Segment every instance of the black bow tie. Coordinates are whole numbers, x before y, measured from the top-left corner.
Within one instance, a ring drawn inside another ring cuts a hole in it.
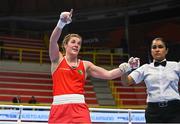
[[[165,66],[166,66],[166,61],[162,61],[164,62],[154,62],[154,66],[156,67],[160,65]]]

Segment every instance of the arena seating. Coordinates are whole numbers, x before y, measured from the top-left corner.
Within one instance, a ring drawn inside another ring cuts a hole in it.
[[[146,97],[147,97],[145,84],[143,82],[137,85],[129,86],[124,86],[121,84],[121,80],[119,79],[117,80],[115,80],[111,83],[113,83],[113,87],[111,87],[113,92],[112,93],[116,101],[117,105],[122,106],[136,106],[137,109],[139,105],[139,109],[140,108],[141,108],[140,106],[145,106],[146,104]]]
[[[38,62],[42,61],[42,63],[50,63],[49,54],[48,55],[48,50],[45,43],[44,44],[43,40],[33,39],[24,38],[14,37],[4,36],[0,36],[0,41],[4,42],[3,43],[3,47],[5,47],[3,54],[4,54],[3,58],[5,59],[12,60],[19,60],[21,55],[23,57],[21,58],[24,63],[24,61],[33,62]],[[126,61],[128,57],[128,55],[116,54],[110,54],[109,50],[105,51],[95,52],[92,51],[96,49],[100,49],[100,48],[82,48],[82,50],[79,55],[79,58],[82,59],[92,61],[97,65],[119,65],[119,63]],[[40,60],[40,57],[42,57],[42,60]],[[105,49],[106,48],[102,48],[101,49]]]
[[[40,50],[44,51],[42,53],[43,62],[49,62],[49,58],[48,51],[43,41],[43,40],[34,39],[22,38],[13,37],[5,36],[0,36],[0,40],[3,41],[3,47],[11,48],[9,49],[4,49],[4,58],[7,59],[15,60],[19,60],[20,50],[22,50],[23,48],[22,59],[24,61],[34,61],[38,62],[40,59]]]
[[[30,96],[35,96],[36,99],[39,104],[50,104],[52,101],[52,82],[51,77],[49,73],[40,73],[20,72],[16,72],[4,71],[0,71],[0,101],[3,102],[11,102],[14,96],[20,96],[21,98],[22,103],[28,103],[28,100],[32,97]],[[96,98],[96,94],[93,90],[93,86],[87,79],[87,83],[85,86],[85,92],[86,102],[90,105],[98,105],[97,99]]]

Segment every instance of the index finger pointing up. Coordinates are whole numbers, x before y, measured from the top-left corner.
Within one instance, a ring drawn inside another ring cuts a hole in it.
[[[70,10],[70,15],[68,16],[72,17],[73,9]]]

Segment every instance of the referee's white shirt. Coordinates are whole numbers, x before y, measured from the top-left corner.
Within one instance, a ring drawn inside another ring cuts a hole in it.
[[[180,62],[168,61],[165,67],[163,66],[154,67],[154,63],[146,64],[143,65],[137,69],[130,73],[130,75],[134,80],[136,84],[137,84],[143,81],[145,82],[147,90],[147,102],[154,102],[167,101],[171,100],[178,99],[180,100],[180,95],[178,89],[178,84],[180,76]]]

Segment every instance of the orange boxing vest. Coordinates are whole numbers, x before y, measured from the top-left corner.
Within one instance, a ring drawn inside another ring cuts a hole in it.
[[[56,70],[55,71],[52,75],[53,83],[53,93],[54,97],[55,95],[72,94],[84,94],[85,77],[85,72],[84,65],[82,60],[80,60],[80,62],[77,68],[73,68],[69,66],[65,58],[63,58],[63,59]]]

